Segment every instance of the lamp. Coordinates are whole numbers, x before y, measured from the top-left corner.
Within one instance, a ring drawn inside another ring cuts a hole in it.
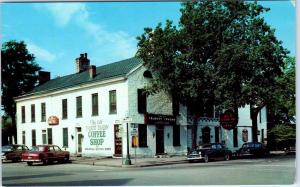
[[[155,133],[153,131],[152,137],[153,135],[153,139],[155,137]]]
[[[72,134],[71,137],[72,141],[74,138],[74,136]]]

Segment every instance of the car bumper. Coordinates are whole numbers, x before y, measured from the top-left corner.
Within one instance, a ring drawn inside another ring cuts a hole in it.
[[[42,160],[38,159],[23,159],[20,161],[25,162],[42,162]]]
[[[190,160],[188,161],[193,160],[202,160],[205,158],[201,156],[201,155],[199,156],[191,156],[187,157],[187,160]]]
[[[2,161],[3,161],[7,160],[6,156],[1,155],[3,156],[1,156]]]

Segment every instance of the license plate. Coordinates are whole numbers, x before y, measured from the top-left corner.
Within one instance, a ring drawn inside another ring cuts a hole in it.
[[[32,159],[31,155],[30,157],[29,155],[28,159]]]

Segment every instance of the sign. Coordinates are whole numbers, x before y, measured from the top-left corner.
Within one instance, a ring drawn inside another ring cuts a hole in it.
[[[138,136],[132,136],[132,147],[136,147],[134,148],[138,147]]]
[[[51,125],[58,125],[59,123],[59,118],[56,116],[50,116],[48,119],[48,124]]]
[[[236,116],[232,110],[227,110],[222,114],[220,116],[220,122],[221,126],[225,129],[230,130],[236,127],[237,123],[237,119]]]
[[[144,116],[144,122],[145,124],[149,124],[160,125],[158,124],[165,125],[175,125],[176,123],[176,118],[175,116],[167,115],[163,115],[151,114],[145,113]]]
[[[138,136],[138,131],[135,127],[134,129],[132,129],[130,133],[132,137],[133,136]]]

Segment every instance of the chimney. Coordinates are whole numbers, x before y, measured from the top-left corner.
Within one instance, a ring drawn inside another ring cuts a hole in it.
[[[89,68],[89,74],[90,78],[94,78],[96,74],[96,66],[95,65],[91,65]]]
[[[38,79],[39,85],[40,85],[50,80],[50,72],[44,71],[39,71],[38,74]]]
[[[90,65],[90,61],[87,57],[87,53],[83,53],[85,54],[80,54],[80,57],[75,59],[77,60],[75,61],[76,65],[76,73],[78,73],[88,70]]]

